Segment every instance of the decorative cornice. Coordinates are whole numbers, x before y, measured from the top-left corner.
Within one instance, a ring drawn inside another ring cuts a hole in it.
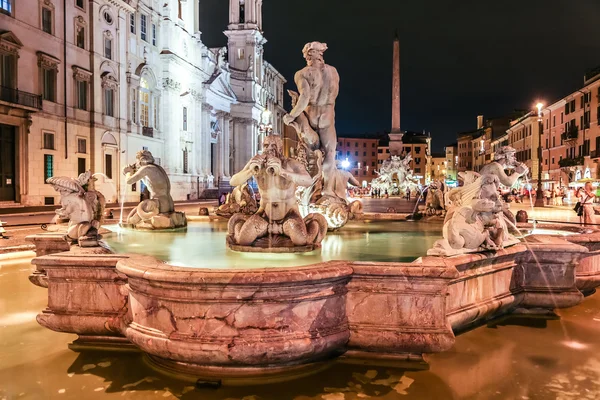
[[[77,66],[72,67],[73,71],[73,75],[76,80],[81,81],[87,81],[87,82],[91,81],[92,76],[92,72]]]
[[[130,13],[134,13],[137,8],[137,0],[107,0],[109,4],[110,3],[118,8]]]
[[[36,52],[38,59],[38,66],[45,69],[57,70],[58,69],[58,65],[61,61],[59,59],[40,51],[39,51],[37,52]]]
[[[181,86],[181,84],[173,79],[171,78],[163,78],[163,88],[167,89],[176,90],[180,90]]]
[[[119,85],[118,82],[115,77],[108,73],[104,73],[101,78],[102,79],[101,83],[101,87],[104,88],[112,89],[113,90],[117,90]]]
[[[44,6],[49,7],[53,9],[55,8],[54,4],[49,0],[41,0],[41,2]]]

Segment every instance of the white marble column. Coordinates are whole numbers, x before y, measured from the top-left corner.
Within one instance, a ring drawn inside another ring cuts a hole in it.
[[[202,125],[201,152],[201,169],[202,173],[207,175],[211,173],[211,145],[210,141],[211,133],[210,121],[211,113],[213,107],[206,103],[202,103]]]

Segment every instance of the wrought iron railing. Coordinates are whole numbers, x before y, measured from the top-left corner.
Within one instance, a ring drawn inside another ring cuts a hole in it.
[[[575,125],[573,128],[570,128],[566,131],[561,134],[561,137],[563,141],[568,141],[575,140],[578,138],[578,134],[579,130]]]
[[[565,158],[561,159],[558,163],[561,168],[565,167],[578,166],[584,165],[584,158],[585,157],[581,156],[579,157],[569,158]]]
[[[7,102],[24,106],[38,109],[42,110],[42,96],[22,91],[16,89],[3,86],[0,86],[0,100]]]

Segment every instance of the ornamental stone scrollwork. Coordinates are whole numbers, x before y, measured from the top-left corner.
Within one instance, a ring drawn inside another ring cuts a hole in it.
[[[54,4],[49,0],[42,0],[42,4],[45,6],[49,7],[53,9],[55,8]]]
[[[112,39],[113,37],[113,36],[110,30],[105,30],[104,32],[104,36],[109,39]]]
[[[181,86],[181,84],[173,79],[171,78],[163,78],[163,87],[166,89],[176,90],[180,90]]]
[[[207,103],[202,103],[202,111],[205,112],[212,112],[213,108],[213,106]]]
[[[38,59],[38,66],[45,69],[56,70],[58,69],[58,65],[61,61],[59,59],[40,51],[36,52]]]
[[[84,81],[88,82],[91,81],[92,76],[91,72],[87,70],[77,66],[72,66],[73,72],[73,77],[78,81]]]
[[[192,97],[195,101],[200,102],[203,100],[202,96],[202,92],[198,91],[194,89],[190,89],[189,92]]]
[[[118,82],[116,78],[111,74],[107,72],[106,72],[101,75],[101,86],[102,88],[106,88],[114,90],[118,90]]]
[[[7,53],[12,54],[18,57],[18,50],[22,47],[22,43],[12,32],[8,31],[0,34],[0,50]]]

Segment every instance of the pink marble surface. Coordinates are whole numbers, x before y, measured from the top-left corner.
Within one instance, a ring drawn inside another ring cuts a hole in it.
[[[265,367],[272,364],[292,364],[319,360],[341,353],[349,337],[345,307],[346,285],[353,270],[345,263],[333,262],[310,267],[239,271],[196,269],[166,265],[148,257],[133,257],[118,263],[117,269],[128,277],[131,322],[125,330],[125,335],[140,348],[153,356],[197,365]]]
[[[118,347],[130,342],[151,356],[154,362],[170,370],[205,376],[236,374],[261,374],[271,371],[291,370],[336,356],[348,350],[350,356],[398,359],[419,359],[422,354],[448,350],[454,343],[454,331],[517,308],[550,308],[571,306],[581,301],[579,278],[588,274],[585,287],[591,290],[599,284],[600,256],[593,250],[600,239],[596,233],[574,240],[543,235],[530,236],[527,242],[493,253],[468,254],[452,257],[423,257],[411,263],[350,262],[336,261],[295,268],[235,270],[202,269],[172,266],[148,256],[111,254],[107,249],[70,247],[70,251],[38,257],[32,262],[48,279],[48,308],[38,316],[39,323],[53,330],[80,334],[82,346],[103,342]],[[47,237],[49,244],[41,238],[33,242],[42,249],[56,248],[57,238]]]

